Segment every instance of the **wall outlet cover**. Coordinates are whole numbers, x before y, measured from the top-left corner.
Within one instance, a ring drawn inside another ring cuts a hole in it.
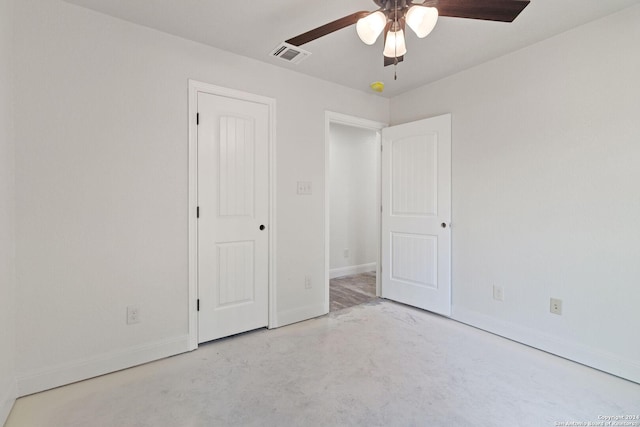
[[[128,306],[127,309],[127,324],[136,324],[141,322],[140,315],[140,310],[139,306]]]
[[[494,300],[500,301],[504,301],[504,291],[503,287],[494,285],[493,288],[493,296]]]
[[[554,314],[561,315],[562,313],[562,300],[554,298],[550,298],[550,312]]]

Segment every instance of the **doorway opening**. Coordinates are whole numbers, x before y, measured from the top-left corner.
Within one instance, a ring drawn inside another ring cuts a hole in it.
[[[375,300],[380,294],[379,282],[380,234],[380,156],[381,138],[380,131],[384,124],[327,112],[326,147],[327,206],[326,219],[326,288],[327,302],[326,311],[335,311]]]

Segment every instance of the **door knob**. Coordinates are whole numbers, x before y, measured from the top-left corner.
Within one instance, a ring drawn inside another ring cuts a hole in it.
[[[261,231],[265,229],[265,225],[260,225],[259,228]]]
[[[442,228],[446,228],[447,227],[446,223],[443,222],[441,225]]]

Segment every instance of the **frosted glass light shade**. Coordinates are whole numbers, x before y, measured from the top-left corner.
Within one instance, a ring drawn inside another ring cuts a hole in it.
[[[374,44],[377,39],[384,29],[387,21],[385,14],[380,11],[376,11],[357,21],[356,27],[357,33],[360,38],[365,44],[370,45]]]
[[[410,7],[406,14],[406,23],[416,34],[420,38],[426,37],[434,28],[438,19],[438,10],[434,7],[430,7],[415,5]]]
[[[407,51],[405,41],[404,33],[402,29],[395,31],[389,31],[387,35],[385,46],[383,52],[384,56],[392,58],[401,56],[405,55]]]

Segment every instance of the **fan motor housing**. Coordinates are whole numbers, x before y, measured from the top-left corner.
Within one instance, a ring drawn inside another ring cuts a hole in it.
[[[427,0],[415,3],[411,0],[397,0],[397,9],[402,10],[410,7],[414,5],[418,5],[432,7],[437,7],[437,0]],[[375,4],[379,6],[383,11],[390,11],[396,9],[396,0],[373,0]]]

